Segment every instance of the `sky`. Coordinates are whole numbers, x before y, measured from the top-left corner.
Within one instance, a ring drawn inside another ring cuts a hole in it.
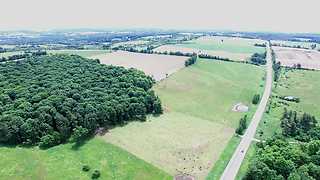
[[[277,32],[307,32],[320,33],[320,0],[2,0],[0,12],[0,30],[19,30],[23,29],[38,30],[58,29],[81,28],[152,28],[175,29],[187,29],[194,30],[198,29],[219,30],[227,30]]]

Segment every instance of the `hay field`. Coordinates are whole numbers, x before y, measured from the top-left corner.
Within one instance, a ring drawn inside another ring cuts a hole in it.
[[[238,38],[211,36],[204,36],[206,37],[201,37],[195,40],[185,42],[185,43],[173,45],[166,45],[158,47],[154,51],[162,52],[179,51],[189,53],[195,52],[196,53],[200,53],[228,58],[234,60],[243,61],[247,61],[252,54],[256,52],[260,53],[265,51],[265,48],[259,47],[254,46],[255,43],[261,43],[265,42],[261,40],[251,39]]]
[[[122,66],[128,68],[135,68],[144,71],[148,75],[152,76],[157,82],[163,79],[182,68],[185,66],[184,64],[188,57],[169,56],[165,55],[147,54],[138,53],[134,53],[123,51],[117,51],[112,53],[101,55],[91,57],[93,58],[100,59],[100,63],[104,64]]]
[[[82,56],[88,58],[92,58],[94,56],[110,53],[110,51],[108,50],[51,50],[47,51],[48,53],[57,54],[69,54]]]
[[[199,59],[195,65],[183,69],[157,84],[154,89],[162,101],[165,111],[165,113],[159,117],[149,117],[147,122],[134,122],[122,127],[118,127],[112,130],[104,136],[107,142],[114,144],[132,153],[140,158],[173,175],[181,173],[187,173],[196,177],[196,179],[204,179],[227,146],[228,142],[233,136],[235,127],[236,127],[240,118],[247,113],[235,112],[232,111],[232,107],[238,102],[242,102],[250,106],[249,117],[254,112],[256,107],[250,104],[252,98],[255,93],[261,92],[262,88],[258,85],[263,84],[262,78],[265,72],[260,67],[244,64]]]
[[[276,60],[281,62],[281,65],[289,67],[292,67],[298,64],[301,64],[302,68],[311,69],[315,69],[320,70],[320,52],[318,51],[313,50],[309,50],[293,48],[277,47],[273,47],[274,51],[276,55]]]

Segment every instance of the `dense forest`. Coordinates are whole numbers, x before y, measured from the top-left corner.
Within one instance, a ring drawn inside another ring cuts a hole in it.
[[[147,114],[158,114],[162,113],[162,109],[160,101],[151,88],[154,83],[153,79],[142,72],[135,69],[126,69],[122,67],[110,66],[100,64],[98,60],[91,60],[73,55],[47,55],[45,56],[32,56],[28,57],[22,61],[10,62],[0,64],[0,142],[10,144],[40,144],[40,147],[48,147],[65,142],[69,139],[79,140],[82,138],[94,133],[98,128],[119,125],[131,120],[145,120]]]
[[[285,109],[281,121],[282,135],[276,135],[265,142],[257,143],[257,152],[249,167],[249,169],[244,179],[247,180],[286,180],[284,179],[293,180],[316,180],[320,179],[320,128],[317,124],[317,121],[315,117],[309,114],[305,113],[299,115],[297,112]],[[288,142],[293,139],[299,140],[295,142]]]
[[[276,137],[271,139],[264,143],[258,143],[257,148],[256,157],[250,165],[249,169],[246,175],[243,179],[246,180],[310,180],[318,180],[320,177],[320,140],[312,140],[306,143],[296,144],[290,143],[282,138]]]

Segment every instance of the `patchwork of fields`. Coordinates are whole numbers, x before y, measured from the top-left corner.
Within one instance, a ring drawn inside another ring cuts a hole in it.
[[[165,78],[171,74],[177,71],[185,66],[185,62],[187,59],[187,57],[169,56],[165,55],[147,54],[138,53],[134,53],[123,51],[117,51],[115,52],[101,55],[93,56],[92,58],[100,59],[101,64],[122,66],[128,68],[135,68],[144,71],[148,75],[152,76],[157,82]]]
[[[153,51],[163,52],[168,51],[166,52],[174,51],[172,52],[178,51],[188,53],[200,53],[227,58],[234,60],[243,61],[247,61],[250,56],[254,53],[259,52],[257,53],[262,53],[266,50],[262,47],[257,47],[253,45],[256,43],[265,43],[261,40],[251,39],[236,38],[224,37],[210,37],[202,37],[195,40],[185,42],[185,43],[173,45],[166,45],[158,47]]]
[[[250,109],[249,115],[255,111],[255,107],[250,105],[253,95],[261,91],[260,84],[263,84],[262,79],[264,72],[261,68],[250,65],[207,60],[200,59],[195,65],[184,69],[157,84],[154,89],[161,99],[165,109],[165,113],[159,117],[149,117],[147,122],[142,123],[134,122],[122,127],[118,127],[112,130],[104,136],[107,142],[114,144],[122,148],[147,161],[173,175],[184,173],[190,174],[199,179],[204,179],[222,152],[233,135],[239,120],[245,113],[233,112],[232,109],[233,105],[239,102],[249,105]]]
[[[132,122],[124,126],[111,129],[103,136],[94,138],[77,147],[70,143],[54,147],[47,150],[40,150],[36,147],[26,148],[1,146],[0,151],[0,179],[62,179],[66,177],[74,177],[78,179],[86,179],[90,178],[92,171],[96,169],[101,171],[101,179],[171,179],[175,175],[184,173],[194,176],[198,179],[204,179],[209,173],[214,176],[221,172],[222,166],[214,168],[215,162],[225,161],[240,139],[235,139],[234,132],[239,123],[239,119],[246,114],[251,118],[256,108],[251,102],[253,96],[263,90],[263,80],[265,73],[262,67],[239,63],[234,63],[203,59],[198,59],[197,63],[187,68],[184,64],[187,57],[136,53],[120,51],[113,52],[102,50],[59,50],[47,52],[56,53],[75,54],[89,58],[98,58],[102,64],[123,66],[127,68],[136,68],[155,78],[158,82],[153,88],[161,100],[164,108],[164,114],[158,117],[149,116],[146,122]],[[264,52],[264,48],[252,46],[256,43],[263,43],[259,41],[235,38],[215,37],[205,37],[182,44],[174,45],[174,47],[187,49],[191,52],[198,51],[205,52],[209,54],[237,60],[245,60],[255,52]],[[240,103],[249,106],[249,112],[236,112],[232,110],[234,105]],[[93,169],[88,173],[82,171],[82,165],[88,165]],[[162,46],[162,48],[171,46]]]
[[[277,47],[273,47],[274,53],[275,51],[277,61],[281,62],[281,65],[289,67],[293,67],[298,65],[299,64],[300,64],[302,68],[311,69],[315,69],[320,70],[320,52],[315,50],[309,50],[294,48]]]

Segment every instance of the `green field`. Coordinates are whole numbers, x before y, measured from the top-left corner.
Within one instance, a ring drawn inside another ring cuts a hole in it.
[[[240,118],[246,113],[232,112],[232,106],[239,102],[249,105],[251,111],[246,114],[252,115],[256,107],[251,105],[251,100],[254,94],[262,91],[264,71],[261,67],[238,63],[232,63],[217,61],[200,59],[195,65],[184,69],[174,74],[168,78],[158,83],[154,88],[163,103],[165,114],[159,117],[150,117],[147,122],[143,123],[134,122],[122,127],[115,128],[105,135],[105,139],[109,142],[121,147],[173,175],[183,172],[191,174],[195,176],[199,179],[204,179],[212,168],[214,164],[226,147],[228,151],[232,151],[227,145],[232,136]]]
[[[272,136],[276,132],[281,133],[280,124],[280,120],[285,106],[288,110],[294,110],[300,113],[306,112],[313,115],[318,119],[320,119],[320,113],[318,105],[320,101],[320,71],[292,70],[287,71],[282,70],[281,76],[279,81],[276,86],[273,90],[273,94],[271,107],[270,112],[265,114],[264,117],[259,126],[256,137],[259,138],[266,138]],[[274,96],[294,96],[300,98],[300,102],[299,103],[284,101]],[[258,133],[262,130],[263,134],[261,137]],[[288,106],[281,103],[282,102],[288,103]]]
[[[108,50],[49,50],[48,53],[59,54],[73,54],[83,56],[83,57],[90,58],[94,56],[103,54],[111,52]]]
[[[232,106],[240,102],[250,106],[253,95],[263,90],[264,81],[261,80],[264,76],[264,69],[261,67],[244,64],[223,62],[221,61],[207,60],[200,59],[198,63],[191,67],[183,70],[157,85],[155,89],[157,93],[160,97],[168,111],[180,112],[188,115],[223,124],[229,127],[236,128],[238,124],[238,121],[245,113],[232,112]]]
[[[263,42],[259,40],[247,39],[238,38],[220,37],[204,37],[195,40],[189,41],[185,43],[178,45],[179,46],[189,48],[193,48],[202,50],[223,51],[229,52],[232,53],[237,53],[252,54],[256,52],[262,53],[265,52],[265,48],[261,47],[257,47],[253,45],[256,43],[261,43]]]
[[[49,180],[66,179],[90,179],[93,171],[98,169],[101,173],[101,179],[118,179],[125,180],[129,179],[144,180],[156,179],[161,180],[172,180],[171,176],[129,153],[117,147],[105,142],[99,138],[95,138],[78,147],[71,144],[60,145],[46,150],[40,150],[36,147],[32,148],[10,147],[0,147],[0,179],[29,180],[40,180],[45,179]],[[92,168],[89,172],[82,172],[82,165],[88,165]]]
[[[23,52],[19,51],[13,51],[15,52],[10,52],[0,53],[0,58],[5,57],[6,57],[19,54],[23,54]]]

